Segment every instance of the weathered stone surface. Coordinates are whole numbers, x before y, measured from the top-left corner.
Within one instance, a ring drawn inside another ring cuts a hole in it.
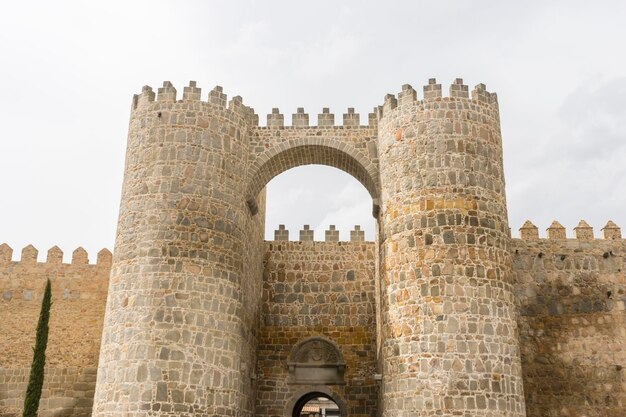
[[[379,124],[379,149],[382,203],[380,219],[382,352],[382,416],[389,417],[404,415],[420,415],[525,416],[525,409],[510,255],[498,107],[495,97],[478,84],[470,100],[467,86],[458,78],[450,88],[450,97],[433,97],[418,102],[407,85],[397,100],[387,96]]]
[[[617,225],[609,221],[602,230],[604,239],[595,240],[591,226],[581,221],[567,240],[565,227],[554,221],[543,240],[530,221],[520,228],[521,239],[511,239],[506,210],[497,97],[479,83],[472,91],[458,78],[443,98],[441,85],[431,78],[420,101],[409,84],[368,115],[368,126],[360,126],[360,117],[351,107],[343,116],[343,126],[335,125],[335,116],[324,108],[314,127],[303,109],[298,109],[288,127],[278,109],[273,109],[266,127],[258,126],[258,117],[237,95],[229,101],[219,86],[210,91],[206,103],[195,81],[184,88],[181,100],[172,84],[166,81],[156,94],[148,85],[133,99],[123,192],[114,257],[107,249],[98,253],[96,265],[90,265],[84,249],[74,251],[71,264],[63,264],[61,249],[51,248],[45,263],[37,261],[39,251],[30,245],[23,249],[20,262],[12,261],[13,249],[0,244],[0,416],[20,414],[44,279],[51,277],[54,297],[46,380],[40,409],[42,416],[150,417],[181,416],[290,416],[300,400],[315,392],[335,400],[344,416],[467,416],[488,417],[557,416],[622,417],[626,401],[625,367],[626,337],[625,242]],[[378,219],[377,242],[366,242],[358,225],[350,234],[350,242],[341,242],[334,227],[317,243],[309,226],[299,232],[300,241],[289,242],[289,232],[280,226],[275,241],[263,243],[265,183],[288,168],[311,163],[324,164],[344,170],[359,180],[373,197],[373,214]]]
[[[626,402],[626,385],[622,382],[625,376],[622,364],[626,363],[626,240],[592,240],[578,238],[556,241],[542,239],[534,241],[512,239],[512,247],[516,299],[520,314],[519,321],[520,343],[528,417],[542,417],[548,415],[615,417],[623,415]]]
[[[263,303],[259,346],[256,369],[258,388],[256,411],[258,417],[282,416],[289,403],[307,386],[292,380],[288,364],[299,360],[290,358],[299,343],[321,336],[337,346],[345,362],[344,384],[330,384],[329,389],[346,402],[348,415],[361,417],[377,415],[378,386],[373,376],[377,373],[375,313],[376,282],[374,274],[375,256],[374,242],[268,242],[263,287]],[[319,384],[309,383],[310,388]]]
[[[201,101],[201,90],[192,81],[179,101],[167,99],[155,101],[146,90],[136,99],[130,122],[126,169],[116,245],[114,253],[93,412],[95,416],[144,415],[146,409],[160,415],[174,412],[180,416],[202,415],[252,416],[255,398],[250,373],[255,362],[258,319],[261,306],[262,242],[264,211],[264,190],[259,187],[254,197],[259,209],[252,214],[245,198],[245,183],[240,178],[248,171],[250,135],[257,121],[253,111],[237,96],[231,99],[226,109],[220,89],[214,90],[209,102]],[[141,385],[141,396],[125,388],[134,385],[144,366],[156,370],[148,383]]]
[[[51,278],[53,303],[51,308],[49,337],[46,355],[46,371],[39,412],[43,415],[58,415],[87,416],[91,414],[96,372],[110,269],[109,264],[62,264],[62,252],[56,245],[48,252],[47,261],[40,263],[32,257],[20,262],[10,261],[0,267],[0,293],[4,294],[0,302],[0,385],[0,415],[20,415],[29,375],[37,323],[41,306],[41,299],[47,278]],[[36,253],[33,247],[29,252]]]

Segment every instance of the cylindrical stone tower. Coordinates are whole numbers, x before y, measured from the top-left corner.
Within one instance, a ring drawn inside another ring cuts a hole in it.
[[[251,416],[254,403],[251,372],[254,368],[255,336],[251,334],[259,305],[261,271],[252,270],[244,261],[261,266],[261,259],[256,257],[261,246],[263,215],[252,217],[245,204],[242,176],[246,173],[248,132],[255,119],[254,113],[235,97],[226,108],[226,98],[219,87],[210,92],[208,102],[200,101],[200,90],[193,82],[185,88],[182,100],[176,100],[176,90],[166,81],[156,100],[151,88],[147,87],[134,99],[129,132],[123,190],[102,341],[93,415],[97,417],[156,416]]]
[[[387,95],[379,124],[379,150],[382,191],[380,238],[382,255],[383,377],[383,417],[418,416],[460,416],[484,417],[525,416],[525,411],[509,251],[509,236],[504,185],[501,138],[497,100],[482,84],[476,87],[470,100],[467,87],[458,78],[450,89],[450,97],[441,97],[441,87],[433,80],[424,88],[425,100],[417,102],[415,90],[405,85],[397,100]]]

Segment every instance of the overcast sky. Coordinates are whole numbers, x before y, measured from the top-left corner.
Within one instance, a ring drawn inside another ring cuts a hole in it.
[[[189,80],[197,80],[205,98],[212,86],[221,84],[229,97],[239,95],[261,115],[261,124],[272,107],[279,107],[288,120],[297,107],[304,107],[314,120],[323,107],[330,107],[340,121],[347,107],[355,107],[364,124],[371,108],[382,103],[385,93],[397,93],[406,82],[418,89],[434,76],[445,88],[455,77],[463,77],[470,88],[481,82],[498,94],[501,113],[509,219],[515,237],[522,222],[530,218],[542,231],[556,218],[570,231],[580,219],[588,220],[599,237],[601,228],[610,218],[626,229],[626,2],[622,1],[308,1],[108,1],[14,1],[3,4],[0,31],[0,124],[0,181],[1,191],[0,240],[14,247],[16,260],[22,247],[32,242],[40,251],[41,260],[50,246],[59,245],[68,257],[77,246],[86,247],[92,260],[101,247],[113,248],[131,98],[146,83],[156,88],[165,80],[172,81],[180,93]],[[338,224],[345,240],[352,225],[360,222],[370,240],[375,237],[370,196],[355,179],[333,168],[312,166],[293,169],[275,178],[268,186],[267,238],[280,223],[288,225],[293,240],[304,223],[311,224],[320,240],[329,224]]]

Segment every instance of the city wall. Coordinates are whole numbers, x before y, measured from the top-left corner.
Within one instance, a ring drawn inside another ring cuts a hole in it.
[[[342,381],[328,386],[330,397],[343,399],[349,416],[363,417],[376,415],[378,398],[376,343],[376,318],[375,243],[355,240],[346,243],[333,241],[334,231],[327,231],[325,242],[302,241],[282,241],[266,242],[263,296],[263,308],[257,364],[258,387],[256,415],[260,417],[283,416],[289,404],[299,399],[303,391],[315,391],[315,380],[305,384],[295,383],[287,365],[298,344],[311,338],[321,337],[330,341],[338,347],[345,363],[345,371]]]
[[[593,231],[584,223],[574,230],[574,238],[566,238],[565,229],[556,222],[548,230],[548,236],[540,238],[537,227],[528,222],[520,229],[521,237],[510,240],[516,301],[519,308],[518,321],[527,412],[528,417],[553,416],[622,417],[626,401],[626,243],[617,227],[609,223],[602,231],[603,239],[593,238]],[[295,241],[289,241],[289,232],[282,227],[276,232],[274,241],[265,243],[264,267],[262,288],[252,285],[248,291],[262,291],[262,312],[250,312],[259,323],[257,361],[253,369],[246,370],[256,394],[256,412],[258,416],[282,416],[285,408],[303,386],[289,384],[289,358],[298,342],[317,335],[332,340],[341,350],[346,365],[343,384],[330,386],[330,391],[345,399],[351,416],[375,416],[380,383],[377,379],[375,243],[363,241],[363,232],[357,228],[351,232],[351,242],[339,242],[337,230],[327,230],[324,242],[313,241],[313,231],[305,227]],[[12,261],[12,249],[2,244],[0,253],[0,416],[12,416],[20,413],[26,387],[42,293],[46,278],[51,278],[53,294],[46,376],[40,409],[42,416],[86,416],[91,414],[111,255],[107,250],[99,252],[96,263],[89,263],[86,252],[79,248],[73,254],[71,263],[62,263],[62,252],[56,247],[49,251],[45,262],[37,262],[37,250],[31,246],[24,248],[20,261]]]
[[[520,315],[518,320],[527,417],[622,417],[626,408],[626,282],[626,241],[621,239],[620,229],[610,221],[602,231],[603,239],[594,239],[591,227],[582,221],[574,230],[575,239],[567,238],[565,228],[555,221],[547,231],[547,238],[539,238],[537,228],[528,221],[520,230],[522,239],[513,239],[511,247],[517,301]]]
[[[38,251],[30,245],[23,249],[20,261],[12,261],[12,250],[6,245],[0,245],[0,371],[0,416],[21,414],[32,358],[35,335],[46,279],[51,279],[52,299],[48,345],[46,353],[46,370],[40,408],[40,416],[90,416],[92,408],[98,359],[111,261],[111,253],[105,249],[98,253],[96,263],[89,263],[87,253],[81,248],[74,251],[70,265],[62,262],[63,254],[57,246],[49,250],[45,262],[37,262]]]

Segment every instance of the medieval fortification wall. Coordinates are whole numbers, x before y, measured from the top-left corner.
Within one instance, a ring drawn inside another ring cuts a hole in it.
[[[257,375],[259,386],[256,415],[264,417],[282,416],[289,402],[304,387],[288,383],[294,380],[287,365],[296,345],[313,337],[322,337],[333,341],[338,347],[345,363],[344,385],[336,385],[336,390],[345,401],[349,416],[362,417],[377,415],[378,385],[374,378],[377,373],[375,311],[375,246],[373,242],[315,242],[311,241],[297,242],[275,241],[266,243],[262,321],[257,363]]]
[[[111,253],[105,249],[98,252],[96,264],[89,264],[86,252],[81,248],[73,251],[71,264],[62,263],[63,254],[57,246],[49,250],[45,262],[37,262],[38,251],[30,245],[23,249],[20,261],[12,261],[12,249],[6,245],[0,245],[0,292],[2,296],[0,303],[0,415],[14,415],[21,411],[32,359],[35,334],[46,279],[50,278],[53,302],[49,324],[50,328],[47,352],[45,380],[40,406],[41,416],[87,416],[91,414],[95,386],[97,366],[111,263]]]
[[[602,231],[603,239],[594,239],[592,229],[582,222],[575,230],[575,238],[565,238],[565,229],[556,222],[549,228],[547,237],[539,238],[538,229],[528,221],[520,230],[521,238],[511,240],[516,302],[520,312],[518,322],[527,413],[529,417],[559,416],[622,417],[626,399],[626,243],[617,227],[610,222]],[[275,241],[266,242],[265,250],[257,366],[249,372],[257,388],[256,411],[258,416],[278,416],[299,387],[288,384],[289,370],[287,366],[292,349],[299,341],[321,335],[337,342],[346,360],[345,385],[340,388],[352,416],[373,416],[377,409],[380,382],[374,379],[377,373],[376,340],[377,283],[375,277],[375,243],[365,241],[358,227],[351,231],[351,242],[340,242],[333,226],[326,233],[324,242],[314,241],[312,230],[305,226],[299,233],[299,241],[289,241],[289,232],[281,226],[275,233]],[[45,278],[51,278],[54,298],[48,354],[48,364],[41,408],[43,416],[86,416],[91,414],[111,255],[106,249],[99,253],[96,264],[89,264],[82,249],[75,250],[71,264],[61,263],[62,253],[56,248],[50,249],[46,262],[36,262],[37,251],[30,246],[23,249],[21,261],[11,261],[11,249],[4,244],[0,249],[1,334],[0,343],[0,415],[13,416],[21,409],[31,358],[34,335]]]
[[[626,240],[621,239],[621,231],[610,221],[602,230],[603,239],[594,239],[592,228],[582,220],[574,230],[574,238],[566,239],[565,228],[555,221],[548,229],[546,238],[539,238],[537,228],[528,221],[520,230],[522,239],[513,239],[511,247],[513,260],[516,300],[520,312],[519,323],[520,343],[528,417],[557,416],[579,416],[616,417],[623,416],[626,409],[626,276]]]
[[[148,86],[133,98],[121,205],[114,255],[101,251],[96,265],[89,265],[83,250],[76,250],[71,264],[63,264],[57,247],[50,251],[47,262],[37,263],[34,247],[24,248],[21,261],[13,262],[10,247],[0,245],[0,331],[0,413],[10,415],[20,408],[44,280],[51,277],[54,299],[48,372],[41,412],[46,415],[113,417],[176,416],[289,417],[310,395],[324,395],[338,403],[343,416],[438,416],[465,415],[475,417],[621,417],[626,406],[625,355],[625,242],[618,227],[611,223],[603,228],[603,239],[595,239],[590,227],[581,221],[570,240],[557,222],[550,226],[545,239],[529,221],[521,228],[521,239],[511,239],[507,217],[498,100],[482,83],[471,90],[457,78],[444,97],[441,85],[432,78],[423,89],[423,100],[409,84],[396,96],[388,94],[363,125],[353,109],[348,110],[340,127],[326,108],[313,127],[303,109],[296,110],[288,127],[278,108],[268,115],[266,126],[259,126],[258,117],[237,95],[229,101],[218,86],[203,100],[195,81],[184,88],[181,100],[169,81],[156,93]],[[352,230],[350,242],[339,242],[337,229],[327,230],[324,242],[315,242],[310,228],[301,229],[299,241],[289,241],[288,231],[280,227],[273,242],[263,242],[265,186],[271,178],[292,167],[313,163],[331,165],[356,177],[370,193],[378,226],[376,243],[364,242],[362,230]]]

